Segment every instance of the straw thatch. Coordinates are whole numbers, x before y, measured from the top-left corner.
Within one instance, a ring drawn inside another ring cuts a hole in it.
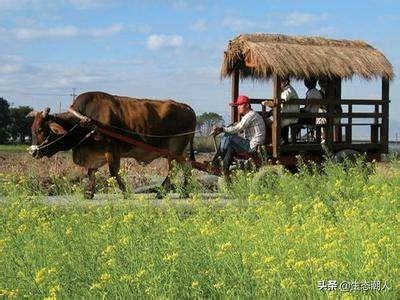
[[[221,77],[231,76],[235,69],[239,69],[241,78],[251,78],[257,80],[269,79],[274,74],[281,76],[289,76],[297,78],[316,77],[337,77],[349,79],[355,75],[368,79],[379,77],[393,78],[392,65],[382,53],[363,41],[336,40],[317,37],[295,37],[277,34],[247,34],[238,36],[230,42],[224,55],[224,59],[221,71]]]

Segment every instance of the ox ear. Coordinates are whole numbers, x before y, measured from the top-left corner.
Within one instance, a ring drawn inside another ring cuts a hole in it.
[[[41,113],[43,118],[46,118],[48,115],[50,111],[50,108],[48,107],[44,109]]]
[[[50,122],[49,124],[50,130],[54,133],[58,135],[66,134],[67,132],[62,126],[57,123],[53,122]]]
[[[26,115],[26,118],[30,118],[33,117],[34,119],[39,112],[34,110],[30,112]]]

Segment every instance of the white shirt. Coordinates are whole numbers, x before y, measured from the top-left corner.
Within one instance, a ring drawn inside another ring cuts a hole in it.
[[[322,96],[320,92],[315,88],[308,90],[306,94],[306,99],[322,99]],[[316,113],[319,111],[320,105],[316,104],[307,104],[304,108],[305,111],[307,112]]]
[[[289,84],[284,89],[281,94],[282,103],[281,104],[281,109],[282,113],[296,113],[300,112],[300,106],[299,104],[295,104],[285,105],[284,102],[285,102],[292,99],[298,99],[298,97],[297,93],[293,87]],[[291,119],[282,119],[281,123],[281,127],[284,127],[294,123],[298,122],[298,118],[294,119],[293,118]]]
[[[265,123],[261,115],[254,111],[251,110],[245,114],[239,122],[233,125],[227,127],[223,127],[223,131],[227,133],[231,133],[232,134],[237,133],[243,130],[245,139],[249,140],[250,144],[250,148],[253,152],[258,145],[264,144],[265,140]]]

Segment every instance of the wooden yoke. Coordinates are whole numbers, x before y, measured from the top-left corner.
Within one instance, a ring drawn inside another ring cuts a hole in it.
[[[279,150],[281,134],[281,83],[281,79],[278,75],[274,75],[273,79],[274,83],[273,91],[274,107],[272,108],[273,114],[272,112],[273,117],[272,130],[272,153],[274,158],[277,158],[279,155]]]

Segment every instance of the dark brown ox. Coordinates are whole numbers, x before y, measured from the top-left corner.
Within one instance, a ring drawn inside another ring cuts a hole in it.
[[[170,100],[166,101],[152,100],[115,96],[101,92],[88,92],[78,96],[70,108],[83,115],[113,128],[121,128],[120,133],[127,135],[145,143],[166,150],[175,155],[183,155],[186,147],[190,144],[190,158],[194,160],[193,149],[193,142],[196,120],[194,111],[187,105]],[[89,181],[86,196],[90,198],[94,197],[95,175],[96,170],[102,166],[108,163],[110,176],[115,177],[121,190],[125,192],[125,186],[119,174],[120,163],[121,157],[134,157],[138,162],[148,163],[162,155],[159,153],[132,146],[132,145],[109,137],[96,131],[92,132],[93,126],[81,126],[82,121],[72,113],[63,113],[50,115],[48,108],[41,112],[32,112],[28,115],[35,117],[32,126],[33,145],[27,149],[34,158],[49,157],[60,151],[73,150],[73,161],[87,170]],[[162,185],[167,191],[171,187],[169,173]],[[170,172],[171,162],[168,158],[168,167]]]

